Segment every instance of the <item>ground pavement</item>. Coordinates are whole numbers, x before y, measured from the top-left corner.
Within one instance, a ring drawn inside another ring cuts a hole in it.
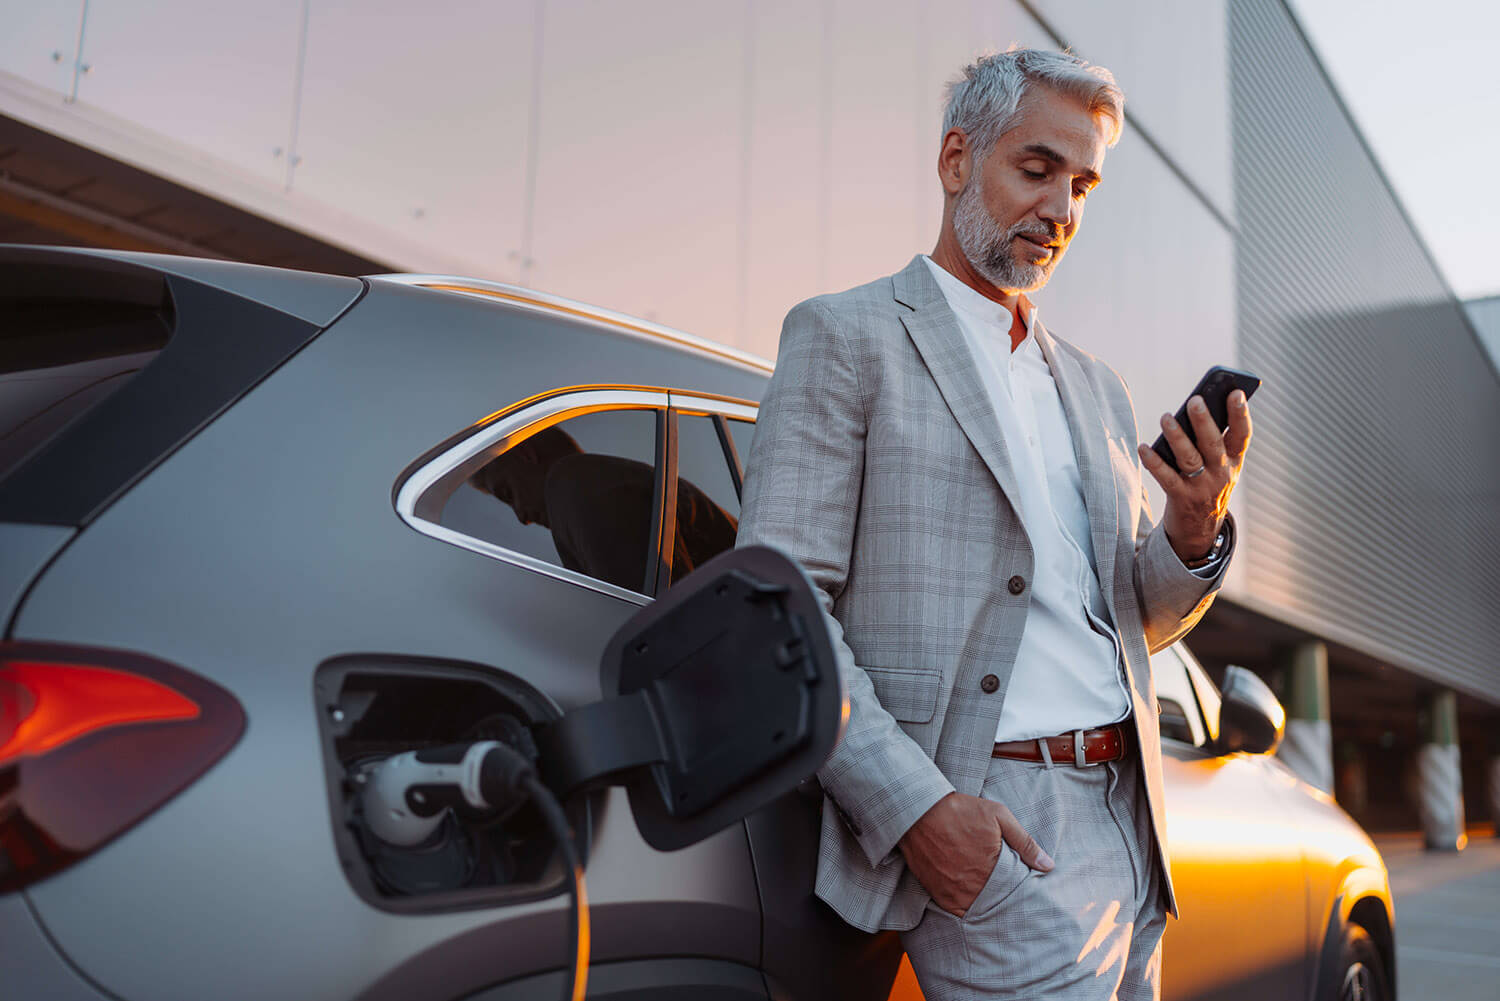
[[[1500,1001],[1500,841],[1489,826],[1470,828],[1468,847],[1460,853],[1426,853],[1419,834],[1379,835],[1375,839],[1390,872],[1396,915],[1398,998],[1402,1001]]]

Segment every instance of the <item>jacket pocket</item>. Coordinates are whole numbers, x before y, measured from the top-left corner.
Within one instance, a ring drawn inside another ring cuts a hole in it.
[[[898,721],[912,723],[928,723],[934,716],[942,679],[940,670],[929,669],[872,666],[863,668],[870,678],[875,692],[883,707]]]

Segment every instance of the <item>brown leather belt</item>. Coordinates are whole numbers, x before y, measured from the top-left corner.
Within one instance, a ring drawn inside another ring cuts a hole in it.
[[[1066,764],[1084,767],[1120,759],[1125,755],[1127,746],[1126,735],[1122,726],[1112,725],[1107,727],[1083,730],[1051,737],[995,743],[991,757],[1041,762],[1046,760],[1039,745],[1045,741],[1052,761],[1057,764]]]

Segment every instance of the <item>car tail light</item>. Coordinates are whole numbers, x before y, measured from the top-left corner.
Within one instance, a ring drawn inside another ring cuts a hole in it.
[[[222,688],[179,667],[134,653],[52,644],[0,643],[0,893],[12,891],[60,870],[118,835],[178,793],[232,748],[244,730],[245,714],[232,696]]]

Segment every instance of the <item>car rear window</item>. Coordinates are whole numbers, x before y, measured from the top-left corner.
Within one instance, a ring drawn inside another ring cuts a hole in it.
[[[69,424],[119,390],[159,354],[171,336],[170,302],[148,303],[27,297],[24,293],[0,300],[0,480]]]
[[[83,526],[317,335],[320,325],[243,294],[157,269],[149,260],[119,260],[92,252],[0,245],[0,522]]]

